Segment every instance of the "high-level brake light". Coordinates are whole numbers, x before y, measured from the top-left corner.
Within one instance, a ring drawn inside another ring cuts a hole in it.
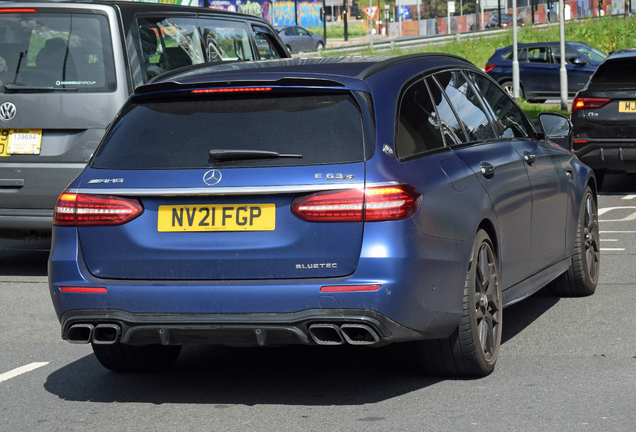
[[[246,87],[242,88],[224,88],[204,89],[200,89],[192,90],[192,93],[198,94],[205,93],[224,93],[247,92],[263,92],[270,91],[273,89],[270,87]]]
[[[0,13],[32,13],[37,12],[37,9],[33,8],[0,8]]]
[[[372,221],[384,221],[406,219],[415,214],[421,202],[421,194],[415,189],[408,185],[373,187],[362,189],[353,189],[341,191],[330,191],[320,192],[294,199],[291,205],[291,211],[301,219],[313,222],[353,222]]]
[[[120,225],[128,222],[136,218],[143,213],[143,208],[137,199],[126,198],[106,195],[94,195],[70,193],[65,192],[59,198],[55,208],[53,221],[54,225],[72,225],[76,226],[97,225]]]

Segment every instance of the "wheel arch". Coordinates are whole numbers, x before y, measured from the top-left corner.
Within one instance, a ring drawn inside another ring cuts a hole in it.
[[[500,258],[497,231],[493,222],[489,219],[483,219],[479,224],[475,234],[480,230],[484,230],[487,233],[491,240],[495,249],[496,255],[500,261]]]

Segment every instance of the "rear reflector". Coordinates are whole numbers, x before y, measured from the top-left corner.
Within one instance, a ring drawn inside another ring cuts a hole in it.
[[[587,139],[575,139],[572,141],[576,144],[583,144],[587,143]]]
[[[136,218],[143,213],[143,208],[137,199],[103,195],[97,195],[77,194],[65,192],[59,198],[55,209],[53,221],[53,225],[72,225],[76,226],[99,225],[120,225],[128,222]]]
[[[372,291],[376,291],[380,289],[382,285],[355,285],[333,286],[325,286],[321,287],[320,292],[351,292]]]
[[[32,13],[37,12],[37,9],[31,8],[7,8],[5,9],[0,9],[0,13]]]
[[[574,111],[582,109],[595,109],[603,107],[612,100],[608,98],[595,98],[575,97],[573,101],[571,111]]]
[[[224,88],[206,89],[202,89],[192,90],[192,93],[198,94],[199,93],[223,93],[246,92],[259,92],[270,91],[273,89],[270,87],[249,87],[245,88]]]
[[[61,292],[74,293],[107,293],[107,289],[102,287],[60,287]]]
[[[421,194],[415,189],[408,185],[396,185],[398,186],[376,187],[338,191],[328,191],[315,193],[311,195],[295,198],[291,205],[291,212],[303,220],[314,222],[353,222],[372,221],[384,221],[406,219],[415,214],[421,202]]]

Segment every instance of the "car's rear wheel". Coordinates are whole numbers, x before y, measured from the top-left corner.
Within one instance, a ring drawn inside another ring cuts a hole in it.
[[[586,296],[594,294],[598,281],[600,266],[600,240],[596,200],[590,187],[587,185],[581,207],[571,266],[567,271],[549,284],[547,289],[554,295],[567,297],[574,296]]]
[[[511,81],[506,81],[501,84],[501,86],[511,97],[515,97],[513,95],[513,82]],[[521,86],[519,86],[519,98],[524,99],[524,92]]]
[[[486,376],[494,370],[500,347],[502,326],[502,301],[498,263],[494,246],[486,232],[481,229],[476,236],[473,254],[466,280],[463,299],[463,316],[459,326],[448,339],[425,341],[418,343],[418,351],[427,374],[442,376]]]
[[[177,359],[182,347],[179,345],[154,345],[138,346],[126,345],[118,343],[106,345],[92,343],[92,347],[95,355],[100,363],[106,368],[118,372],[160,372],[169,369]]]

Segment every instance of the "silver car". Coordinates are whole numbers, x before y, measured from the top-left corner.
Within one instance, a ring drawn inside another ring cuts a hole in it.
[[[286,25],[288,26],[276,26],[275,29],[277,30],[280,37],[290,52],[294,52],[325,49],[324,48],[326,44],[325,39],[321,36],[311,32],[300,26]]]

